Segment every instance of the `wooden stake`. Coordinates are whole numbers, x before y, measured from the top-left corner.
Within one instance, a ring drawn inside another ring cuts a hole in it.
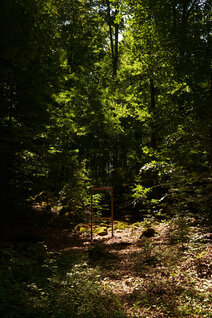
[[[91,188],[91,242],[93,239],[93,191]]]
[[[114,217],[114,213],[113,200],[113,188],[111,191],[111,210],[112,224],[112,238],[114,236],[113,233],[113,223],[114,219],[113,221]]]

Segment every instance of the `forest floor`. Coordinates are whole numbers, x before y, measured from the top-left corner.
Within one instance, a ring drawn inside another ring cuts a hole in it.
[[[124,229],[119,229],[114,231],[114,237],[111,237],[111,232],[104,237],[94,234],[93,242],[90,241],[90,233],[74,234],[69,234],[68,237],[73,244],[63,247],[59,250],[63,252],[73,251],[79,253],[88,255],[88,262],[90,266],[99,268],[103,285],[110,288],[114,294],[118,296],[124,306],[128,316],[141,317],[212,317],[212,254],[211,235],[208,228],[204,228],[198,227],[196,223],[190,225],[177,222],[168,222],[158,223],[154,225],[155,233],[153,237],[147,238],[141,235],[145,229],[141,223],[138,222]]]
[[[146,317],[150,318],[157,317],[212,317],[212,253],[211,234],[209,228],[200,226],[193,220],[189,220],[189,224],[183,220],[174,220],[151,224],[154,228],[155,232],[154,236],[147,238],[141,235],[146,228],[142,222],[129,225],[122,229],[115,229],[113,238],[110,231],[105,237],[95,234],[91,243],[89,232],[82,233],[66,229],[62,223],[54,221],[43,227],[43,231],[40,226],[38,236],[44,237],[45,245],[52,257],[62,264],[61,268],[67,272],[77,263],[95,270],[102,289],[110,291],[113,297],[119,300],[127,317]],[[8,247],[14,249],[14,243],[10,243],[9,247],[4,240],[3,247],[3,257],[9,253],[16,265],[14,275],[16,275],[19,267],[23,270],[22,262],[13,259],[19,254],[9,251]],[[18,242],[26,249],[26,244],[25,240],[29,239],[29,234],[35,236],[29,225],[22,225],[22,229],[16,232],[20,234],[26,227],[28,232],[22,236],[22,240],[18,240],[16,234],[16,251]],[[10,224],[10,231],[14,231],[15,226]],[[7,317],[17,317],[11,314]],[[24,261],[27,267],[26,257]]]

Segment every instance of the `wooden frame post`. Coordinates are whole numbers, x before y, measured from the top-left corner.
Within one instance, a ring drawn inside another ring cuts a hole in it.
[[[114,235],[113,227],[114,219],[114,207],[113,188],[111,187],[101,187],[97,188],[91,188],[91,242],[93,239],[93,230],[94,220],[97,219],[104,219],[111,220],[112,238]],[[98,191],[99,190],[105,190],[110,192],[111,200],[111,216],[109,217],[94,217],[93,210],[93,197],[94,191]]]
[[[93,239],[93,191],[91,188],[91,242]]]
[[[112,231],[112,238],[114,236],[113,229],[114,215],[114,210],[113,195],[113,188],[112,188],[110,193],[111,195],[111,221],[112,225],[111,223],[112,227],[111,225]]]

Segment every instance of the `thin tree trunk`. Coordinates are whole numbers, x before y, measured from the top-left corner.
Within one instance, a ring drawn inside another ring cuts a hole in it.
[[[114,50],[113,41],[112,28],[111,13],[110,5],[110,1],[108,0],[107,0],[107,4],[108,18],[109,30],[110,38],[111,52],[112,62],[114,59]]]
[[[113,66],[113,77],[115,78],[117,75],[118,58],[118,39],[119,27],[117,23],[115,25],[115,49],[114,53]],[[115,15],[119,14],[118,13],[117,9],[115,12]]]
[[[210,29],[208,26],[207,35],[207,43],[206,54],[205,58],[208,59],[209,71],[209,82],[208,80],[209,88],[209,96],[208,101],[209,105],[208,110],[208,114],[207,114],[210,119],[211,123],[212,121],[212,107],[210,106],[212,102],[212,69],[210,65],[210,54],[212,46],[212,44],[210,34]],[[210,126],[208,142],[207,144],[208,158],[209,168],[211,172],[212,170],[212,123]]]
[[[119,28],[118,24],[115,24],[115,32],[114,30],[115,38],[115,42],[114,44],[113,33],[112,20],[111,13],[110,2],[111,1],[107,0],[107,8],[108,16],[109,32],[110,38],[111,54],[112,64],[113,74],[113,78],[115,78],[117,74],[118,56],[118,38]],[[115,13],[115,17],[118,13],[118,10],[116,8]]]
[[[150,107],[153,119],[151,130],[151,146],[155,152],[157,149],[157,135],[155,123],[155,111],[156,107],[155,98],[155,86],[153,78],[153,75],[150,79]],[[156,174],[154,180],[153,190],[154,198],[157,199],[160,197],[158,185],[159,183],[158,177],[158,173],[156,171]],[[156,159],[154,155],[152,159]]]
[[[155,117],[154,119],[156,105],[155,102],[155,90],[154,81],[152,77],[150,79],[150,95],[151,99],[150,102],[150,106],[153,117],[153,123],[151,129],[152,127],[151,136],[151,146],[155,151],[157,148],[156,134],[155,127]]]

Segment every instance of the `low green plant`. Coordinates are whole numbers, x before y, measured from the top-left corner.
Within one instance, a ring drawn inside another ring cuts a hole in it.
[[[174,218],[171,225],[169,235],[170,233],[170,238],[172,243],[180,243],[184,248],[184,244],[188,242],[189,240],[189,236],[190,228],[188,222],[188,221],[185,216],[179,215],[175,218]]]
[[[125,317],[119,302],[115,296],[108,290],[102,287],[100,274],[97,269],[90,268],[86,263],[75,265],[66,275],[62,280],[53,276],[49,281],[49,286],[47,291],[49,294],[49,300],[47,296],[48,307],[50,315],[60,318],[80,317],[81,318],[94,318]],[[44,295],[45,301],[46,301],[45,293]]]
[[[88,253],[89,257],[90,260],[95,261],[100,259],[104,259],[111,258],[112,256],[107,250],[105,246],[102,244],[98,242],[97,242],[88,249]]]
[[[151,261],[151,259],[153,255],[152,256],[153,252],[153,244],[151,240],[147,238],[143,241],[143,250],[145,261],[147,262]]]
[[[204,250],[197,254],[194,260],[194,263],[195,269],[199,277],[204,278],[202,277],[209,278],[212,276],[212,270],[211,255],[209,250]]]
[[[154,217],[150,215],[147,215],[144,219],[142,223],[143,227],[144,227],[144,229],[154,228],[155,227],[156,221]]]
[[[151,239],[149,238],[143,238],[142,241],[142,251],[140,252],[135,256],[134,265],[135,270],[141,272],[148,268],[147,266],[149,266],[157,264],[158,260],[158,256],[156,252],[155,253],[155,248],[153,243]]]
[[[76,259],[70,253],[63,255],[49,252],[44,244],[39,245],[37,244],[28,245],[11,246],[10,245],[4,246],[1,251],[2,261],[0,268],[0,277],[1,281],[0,292],[1,303],[0,304],[0,316],[6,318],[48,318],[46,317],[65,318],[75,317],[84,318],[120,318],[125,317],[123,310],[116,296],[102,285],[100,273],[98,269],[94,269],[88,266],[83,259],[76,265]]]
[[[173,275],[160,277],[158,276],[152,277],[144,281],[143,282],[137,292],[134,306],[139,314],[140,312],[140,317],[150,317],[142,314],[146,308],[150,314],[151,311],[151,317],[174,317],[178,318],[189,317],[204,317],[206,318],[211,317],[210,298],[206,299],[204,294],[195,289],[189,276],[185,276],[185,273],[181,273],[178,275]]]

